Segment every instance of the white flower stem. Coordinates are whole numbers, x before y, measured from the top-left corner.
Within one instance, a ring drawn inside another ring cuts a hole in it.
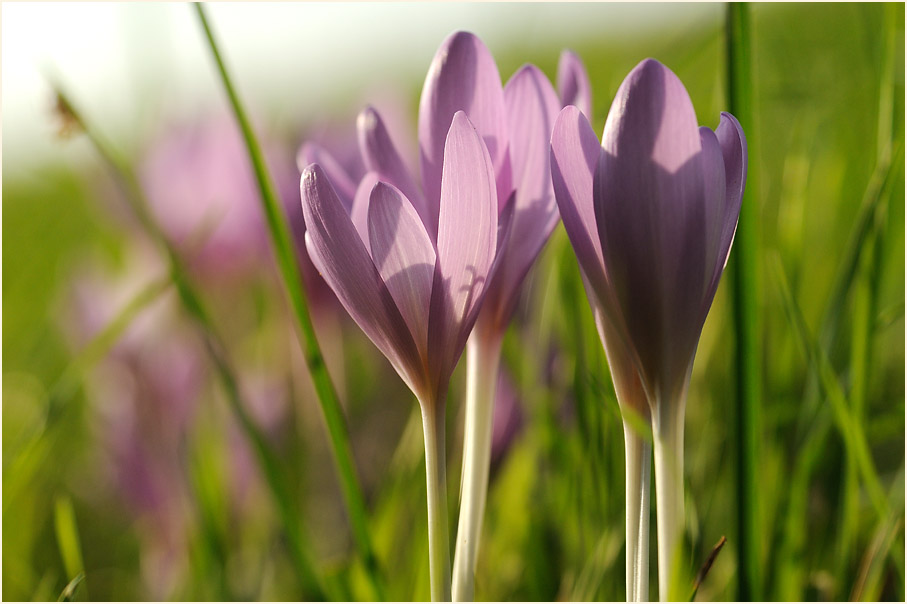
[[[450,601],[450,573],[447,498],[445,458],[445,433],[444,400],[421,405],[425,446],[425,457],[427,488],[430,587],[432,602]]]
[[[656,484],[657,537],[658,551],[659,599],[665,601],[675,599],[677,595],[672,592],[672,587],[677,588],[679,564],[684,526],[683,450],[685,393],[677,400],[660,400],[656,406],[653,422],[655,480]]]
[[[493,418],[498,371],[500,362],[501,338],[495,334],[488,336],[487,332],[475,330],[469,340],[467,351],[467,383],[466,410],[460,507],[458,527],[453,569],[453,601],[472,601],[474,597],[474,583],[476,564],[487,493],[492,439]]]
[[[640,602],[649,601],[649,585],[648,581],[649,567],[650,474],[652,447],[651,443],[633,429],[628,423],[624,421],[626,472],[626,576],[627,602]]]

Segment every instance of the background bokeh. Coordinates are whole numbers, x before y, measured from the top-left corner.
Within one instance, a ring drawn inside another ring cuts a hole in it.
[[[185,261],[227,344],[252,416],[280,458],[316,569],[334,600],[374,597],[354,550],[320,412],[274,266],[247,157],[191,6],[166,4],[90,5],[5,3],[2,9],[3,227],[2,597],[15,600],[56,599],[82,570],[75,599],[300,599],[282,524],[246,436],[231,413],[201,340],[177,301],[162,254],[131,215],[116,181],[87,138],[57,110],[48,78],[59,80],[83,114],[134,167],[157,219]],[[755,594],[768,600],[904,599],[904,7],[884,4],[758,5],[752,6],[754,113],[750,180],[758,210],[758,266],[728,269],[756,271],[763,373],[756,480],[762,539],[754,546],[762,573]],[[600,133],[615,90],[627,72],[644,57],[656,57],[677,73],[691,95],[700,123],[714,127],[726,107],[725,6],[718,4],[360,4],[248,5],[210,5],[209,16],[255,126],[296,236],[300,240],[297,151],[304,142],[318,142],[356,171],[355,115],[368,102],[378,107],[415,164],[418,93],[434,51],[452,30],[469,29],[486,41],[505,80],[524,62],[533,62],[553,79],[560,50],[569,46],[584,60],[593,85],[593,128]],[[619,413],[572,249],[559,226],[532,272],[503,349],[506,380],[496,417],[496,446],[476,584],[477,598],[491,600],[620,600],[624,599],[623,444]],[[424,465],[419,409],[396,374],[303,261],[316,329],[343,404],[388,599],[427,599],[428,583]],[[737,591],[733,322],[728,278],[724,279],[704,329],[693,373],[686,422],[687,533],[696,569],[723,534],[728,539],[696,599],[735,599]],[[448,482],[451,528],[455,529],[462,440],[462,367],[454,377],[448,411]],[[870,468],[846,446],[856,432],[865,436]]]

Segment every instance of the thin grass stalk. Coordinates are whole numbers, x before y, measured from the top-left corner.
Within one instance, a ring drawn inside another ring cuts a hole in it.
[[[467,352],[466,412],[463,453],[463,467],[459,516],[452,576],[452,596],[454,601],[473,601],[474,595],[475,573],[488,487],[492,441],[495,398],[500,362],[502,338],[491,330],[474,330],[468,342]]]
[[[865,421],[865,402],[868,395],[874,320],[876,313],[878,287],[881,272],[879,268],[882,259],[885,201],[878,207],[875,227],[865,245],[853,294],[853,312],[851,345],[849,402],[852,418],[862,425]],[[836,564],[839,587],[838,597],[845,597],[850,589],[849,572],[859,527],[859,482],[857,465],[851,454],[845,458],[844,478],[842,485],[840,519],[836,552]]]
[[[258,141],[226,67],[201,3],[195,3],[197,13],[233,111],[241,130],[259,188],[261,201],[280,274],[289,299],[306,362],[314,384],[325,422],[352,530],[355,547],[364,564],[368,576],[379,599],[383,599],[384,591],[368,527],[368,518],[365,500],[356,472],[345,419],[337,394],[327,370],[314,330],[304,289],[301,272],[294,250],[288,224],[282,211]]]
[[[430,589],[432,602],[442,602],[451,601],[451,574],[449,556],[449,540],[446,475],[445,428],[445,400],[421,402],[425,451],[428,522]]]
[[[626,468],[626,602],[649,602],[649,547],[651,467],[652,463],[652,445],[650,440],[639,434],[631,424],[624,421],[625,460]]]
[[[848,454],[853,456],[871,504],[880,520],[885,520],[890,512],[890,506],[874,464],[862,424],[854,420],[843,389],[825,352],[811,336],[800,308],[793,296],[780,257],[774,256],[772,264],[773,272],[779,288],[787,315],[794,329],[794,334],[801,348],[809,361],[817,364],[820,382],[831,405],[832,415],[843,441]]]
[[[741,601],[761,600],[761,537],[757,465],[760,430],[761,378],[760,320],[758,305],[761,300],[758,223],[759,219],[757,142],[753,105],[750,12],[749,3],[728,3],[727,8],[727,91],[729,110],[739,121],[747,135],[749,161],[746,191],[742,202],[731,263],[733,314],[736,342],[735,362],[737,377],[734,436],[737,447],[736,490],[738,535],[735,541],[739,569],[737,597]]]
[[[136,175],[129,164],[122,160],[102,136],[85,120],[59,85],[54,84],[60,109],[85,133],[125,193],[125,199],[145,232],[159,247],[166,258],[170,277],[177,291],[180,302],[199,333],[227,396],[227,402],[245,435],[249,439],[277,507],[288,541],[290,556],[304,593],[314,598],[325,598],[325,593],[311,561],[300,518],[294,508],[289,487],[276,457],[264,436],[252,418],[239,392],[238,382],[222,341],[179,256],[150,212],[150,207]]]

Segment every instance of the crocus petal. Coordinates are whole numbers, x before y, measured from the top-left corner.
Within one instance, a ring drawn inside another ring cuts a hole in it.
[[[436,256],[434,247],[418,215],[407,198],[393,185],[378,182],[372,191],[368,211],[368,227],[373,261],[388,288],[420,351],[425,353],[427,344],[429,309]]]
[[[578,260],[581,269],[599,298],[607,296],[607,280],[604,272],[601,246],[597,230],[593,200],[593,186],[594,176],[602,151],[598,140],[587,119],[576,106],[567,106],[560,113],[556,121],[551,139],[550,159],[553,187],[561,218]]]
[[[573,52],[565,49],[560,56],[557,75],[558,90],[562,106],[575,105],[588,119],[591,114],[591,88],[587,72],[581,59]]]
[[[510,79],[505,88],[505,101],[507,105],[511,140],[510,155],[516,194],[512,233],[508,246],[498,253],[503,255],[504,261],[493,281],[485,303],[487,311],[497,314],[497,322],[504,327],[509,319],[519,294],[520,286],[554,227],[559,217],[552,187],[549,165],[549,142],[554,122],[559,110],[559,101],[547,77],[536,67],[527,64]]]
[[[444,153],[437,255],[437,268],[432,292],[429,327],[429,365],[437,376],[436,384],[445,385],[464,347],[486,289],[488,276],[495,257],[498,222],[497,202],[493,167],[490,155],[482,139],[465,114],[460,110],[454,116],[446,142]]]
[[[493,58],[485,45],[475,35],[464,32],[456,32],[446,39],[435,55],[424,84],[420,102],[419,121],[420,160],[424,194],[431,212],[433,224],[438,222],[438,204],[441,197],[442,166],[445,143],[454,113],[464,110],[484,140],[497,176],[497,193],[505,198],[510,194],[508,155],[507,120],[502,86],[498,70]]]
[[[306,167],[312,164],[318,164],[326,174],[347,211],[350,210],[356,190],[356,184],[354,180],[334,157],[331,153],[316,143],[309,142],[302,145],[297,153],[296,164],[301,173]]]
[[[354,196],[350,216],[352,222],[356,230],[370,254],[371,253],[368,223],[369,206],[371,193],[375,186],[379,181],[379,175],[375,172],[367,172],[360,182]]]
[[[653,388],[674,388],[687,370],[700,332],[696,325],[703,291],[709,279],[702,271],[706,253],[701,140],[693,106],[682,83],[669,69],[649,58],[632,70],[617,92],[606,123],[602,143],[603,150],[594,185],[595,214],[607,274],[641,363],[642,378]]]
[[[357,324],[390,361],[405,382],[416,392],[423,387],[420,371],[421,365],[417,349],[406,323],[397,308],[392,297],[358,235],[346,211],[327,178],[325,171],[317,164],[305,168],[302,174],[301,183],[302,206],[307,227],[306,246],[313,263]]]
[[[409,200],[428,229],[433,239],[436,237],[436,223],[433,223],[424,199],[403,160],[393,143],[383,121],[377,111],[371,107],[367,107],[360,114],[357,120],[357,128],[359,145],[367,170],[375,172],[382,181],[394,185]]]
[[[703,173],[703,200],[705,220],[705,257],[701,269],[704,274],[703,288],[701,304],[703,322],[714,296],[713,279],[718,256],[720,252],[726,207],[726,195],[725,168],[721,148],[715,133],[709,128],[704,126],[699,128],[702,146],[701,161]],[[717,279],[714,285],[717,286]]]
[[[718,256],[720,267],[718,274],[724,269],[736,229],[747,176],[748,155],[746,139],[742,127],[734,116],[722,111],[719,127],[715,131],[720,144],[725,166],[726,186],[726,202],[720,248]]]

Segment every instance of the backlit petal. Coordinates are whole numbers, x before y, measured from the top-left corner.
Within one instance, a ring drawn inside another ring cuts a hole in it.
[[[589,119],[592,107],[591,100],[591,88],[587,72],[581,59],[573,52],[565,49],[561,54],[559,61],[557,76],[558,90],[562,106],[574,105]]]
[[[489,153],[481,137],[463,112],[456,112],[445,144],[435,282],[432,292],[429,339],[429,360],[433,372],[437,372],[438,384],[445,385],[462,351],[486,289],[488,276],[495,257],[498,222],[498,211],[493,167]]]
[[[507,150],[508,146],[507,121],[502,84],[497,67],[489,50],[475,35],[459,31],[448,37],[436,53],[425,81],[420,102],[419,121],[420,160],[424,193],[434,224],[438,219],[438,206],[441,195],[442,168],[445,144],[454,114],[461,110],[466,113],[483,139],[491,158],[498,181],[498,192],[508,197],[511,183],[505,178],[509,172]]]

